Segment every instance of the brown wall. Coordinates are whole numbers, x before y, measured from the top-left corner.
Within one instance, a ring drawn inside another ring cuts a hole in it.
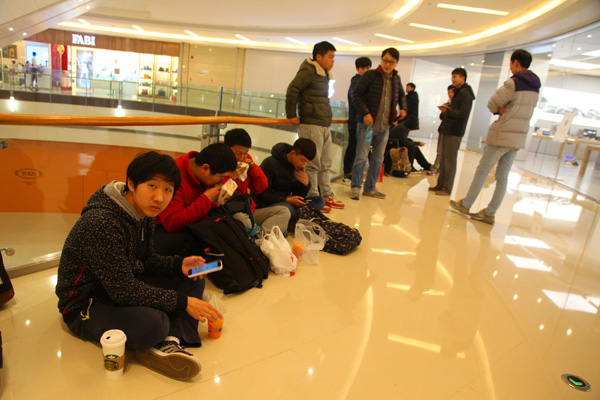
[[[90,36],[95,36],[95,46],[89,46],[92,47],[120,51],[161,55],[165,55],[179,57],[180,44],[145,40],[130,38],[99,35],[81,32],[67,31],[49,29],[27,38],[27,40],[37,42],[54,44],[73,45],[72,40],[72,34],[76,34]],[[79,47],[86,47],[85,45],[75,44]]]
[[[89,198],[97,189],[113,180],[124,181],[127,166],[138,153],[150,150],[141,148],[75,143],[38,141],[34,140],[8,139],[9,146],[1,151],[0,164],[0,180],[5,190],[0,198],[0,211],[5,212],[40,212],[63,213],[79,213]],[[181,154],[176,152],[159,151],[177,158]]]

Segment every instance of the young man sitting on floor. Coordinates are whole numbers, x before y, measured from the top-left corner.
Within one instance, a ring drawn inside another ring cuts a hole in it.
[[[225,143],[215,143],[206,147],[200,152],[192,151],[182,156],[178,157],[175,161],[181,173],[181,186],[165,210],[157,216],[157,231],[155,237],[155,245],[159,254],[180,254],[181,247],[189,239],[188,234],[184,232],[185,227],[198,221],[207,218],[209,212],[213,206],[218,206],[217,200],[221,189],[221,182],[237,169],[237,161],[235,155]]]
[[[183,259],[178,256],[169,257],[156,255],[153,248],[154,219],[169,203],[181,182],[179,170],[170,156],[149,152],[138,155],[128,166],[126,182],[113,181],[92,195],[65,241],[58,270],[56,293],[59,299],[58,306],[64,321],[74,335],[98,343],[104,332],[111,329],[121,329],[127,336],[126,349],[135,351],[140,363],[172,378],[181,380],[195,377],[201,369],[200,363],[184,346],[197,347],[201,345],[198,329],[198,321],[215,320],[222,317],[219,311],[201,299],[204,291],[204,279],[194,280],[187,277],[189,269],[205,263],[201,257],[193,256]]]
[[[229,176],[237,183],[236,195],[243,195],[247,194],[258,195],[264,192],[268,187],[268,180],[263,171],[259,166],[255,164],[252,158],[248,152],[252,145],[252,141],[250,136],[246,130],[239,128],[228,131],[225,135],[224,142],[234,153],[238,162],[238,168]],[[258,209],[257,210],[255,201],[251,200],[252,210],[255,222],[261,227],[264,232],[269,233],[274,226],[278,226],[282,232],[286,232],[291,215],[289,209],[282,205],[274,205]],[[246,229],[253,233],[250,218],[242,212],[234,214],[234,218],[241,220],[244,224]]]
[[[325,202],[324,197],[314,196],[307,197],[310,187],[309,179],[304,169],[308,162],[316,156],[316,144],[309,138],[300,138],[291,145],[284,143],[278,143],[271,150],[271,155],[262,162],[261,167],[268,179],[268,188],[261,194],[254,196],[258,205],[258,209],[275,205],[281,205],[287,207],[291,214],[289,228],[293,226],[298,219],[297,209],[305,205],[318,210],[323,209]]]

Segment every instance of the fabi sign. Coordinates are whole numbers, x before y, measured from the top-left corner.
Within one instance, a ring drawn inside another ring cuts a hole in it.
[[[75,45],[79,45],[96,46],[95,42],[96,38],[95,36],[82,35],[78,34],[72,34],[72,44]]]

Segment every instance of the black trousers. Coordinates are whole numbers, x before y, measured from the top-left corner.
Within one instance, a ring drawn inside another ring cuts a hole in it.
[[[357,144],[356,133],[357,131],[355,127],[354,129],[349,129],[348,146],[345,153],[343,161],[344,165],[343,164],[344,174],[348,175],[351,173],[356,152],[356,148]]]
[[[452,190],[456,172],[458,151],[463,137],[446,134],[441,136],[443,141],[442,147],[443,149],[440,166],[440,173],[436,187],[439,189],[443,189],[450,193]]]
[[[73,319],[65,321],[70,330],[77,336],[83,339],[99,343],[104,332],[111,329],[120,329],[127,335],[126,349],[131,350],[142,350],[153,346],[161,342],[166,336],[174,336],[179,338],[184,345],[191,347],[198,347],[202,344],[198,331],[198,322],[185,311],[173,312],[169,313],[149,307],[139,306],[125,306],[117,304],[108,299],[92,299],[89,308],[84,310]],[[200,279],[195,281],[182,276],[145,276],[140,279],[153,286],[175,290],[184,293],[189,297],[195,297],[201,299],[205,285],[205,279]]]

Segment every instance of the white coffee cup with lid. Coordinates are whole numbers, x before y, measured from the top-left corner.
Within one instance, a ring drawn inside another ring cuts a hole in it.
[[[127,338],[124,332],[117,329],[113,329],[105,332],[102,336],[100,342],[102,346],[104,357],[104,365],[107,377],[114,378],[122,376],[125,363],[125,346]]]

